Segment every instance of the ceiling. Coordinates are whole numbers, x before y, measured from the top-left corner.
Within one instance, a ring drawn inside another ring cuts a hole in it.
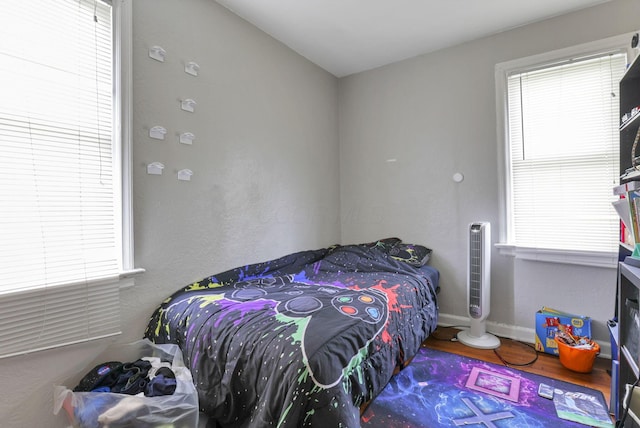
[[[386,0],[215,0],[219,3],[308,59],[336,76],[341,77],[504,31],[509,29],[606,2],[611,0]]]

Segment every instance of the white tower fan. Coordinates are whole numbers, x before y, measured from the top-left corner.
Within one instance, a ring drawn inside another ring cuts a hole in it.
[[[469,225],[467,264],[467,309],[470,320],[470,329],[460,331],[457,335],[457,339],[464,344],[471,347],[483,349],[494,349],[500,346],[500,340],[495,336],[486,332],[486,320],[490,312],[490,285],[491,237],[490,222],[476,222]]]

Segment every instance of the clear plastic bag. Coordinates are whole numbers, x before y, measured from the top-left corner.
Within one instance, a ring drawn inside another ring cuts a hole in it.
[[[58,414],[62,408],[66,411],[70,424],[75,428],[161,428],[193,428],[198,426],[198,396],[189,369],[185,367],[180,349],[175,345],[157,345],[146,339],[129,344],[111,346],[81,373],[86,373],[98,364],[109,361],[131,362],[144,357],[155,357],[171,362],[171,369],[176,375],[176,388],[174,394],[149,397],[142,395],[130,395],[106,392],[74,392],[66,386],[54,386],[54,414]]]

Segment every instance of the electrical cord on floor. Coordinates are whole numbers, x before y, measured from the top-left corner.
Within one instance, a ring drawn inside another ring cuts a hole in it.
[[[640,382],[640,376],[632,385],[627,397],[626,403],[624,406],[624,412],[622,416],[619,420],[615,422],[615,426],[616,428],[620,427],[624,427],[624,424],[629,412],[629,408],[632,396],[634,392],[635,388]]]
[[[429,336],[436,340],[442,341],[446,341],[457,342],[457,334],[460,329],[465,328],[469,328],[469,326],[458,325],[460,326],[450,326],[442,327],[438,326],[434,332]],[[445,329],[451,332],[445,336],[447,337],[440,336],[439,333],[440,331]]]
[[[456,342],[459,329],[464,328],[469,328],[469,326],[455,326],[439,327],[429,336],[435,340]],[[509,362],[498,352],[499,347],[493,350],[498,359],[506,366],[521,367],[532,365],[538,360],[538,353],[534,346],[528,343],[512,339],[508,339],[519,344],[529,347],[534,352],[535,356],[529,361],[523,363]],[[448,330],[449,334],[441,334],[442,330]],[[507,339],[499,336],[501,342]]]
[[[505,366],[512,367],[522,367],[531,365],[535,363],[538,359],[538,353],[534,346],[528,343],[523,342],[511,339],[509,339],[515,342],[526,346],[532,349],[535,355],[532,360],[524,363],[518,363],[510,362],[503,358],[498,351],[499,348],[493,349],[494,353],[500,360]],[[505,338],[500,338],[501,342]]]

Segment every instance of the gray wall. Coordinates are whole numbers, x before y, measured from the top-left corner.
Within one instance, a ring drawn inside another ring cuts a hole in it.
[[[148,271],[137,279],[136,287],[122,291],[122,326],[125,332],[117,341],[124,343],[140,339],[152,310],[175,289],[206,276],[242,264],[267,260],[298,250],[323,247],[340,241],[337,79],[210,0],[134,0],[133,5],[133,109],[134,201],[136,265]],[[2,427],[65,427],[65,417],[52,415],[53,386],[92,361],[107,341],[100,341],[0,361],[0,414]],[[148,58],[148,47],[160,44],[168,53],[163,64]],[[148,138],[148,128],[160,124],[169,130],[164,142]],[[166,165],[162,176],[146,175],[146,164],[157,160]],[[179,100],[189,96],[197,101],[195,114],[180,111]],[[178,144],[178,132],[191,131],[197,136],[192,146]],[[184,73],[184,62],[195,61],[201,66],[198,78]],[[195,172],[190,182],[177,181],[176,170],[189,168]]]
[[[494,67],[498,63],[635,31],[639,28],[640,4],[637,0],[616,0],[602,5],[513,30],[341,79],[340,84],[340,137],[342,237],[344,242],[369,240],[381,235],[398,235],[405,240],[423,243],[434,249],[432,264],[441,270],[442,291],[440,297],[441,323],[467,324],[465,251],[467,225],[473,221],[491,221],[493,242],[497,242],[499,223],[499,176]],[[533,341],[534,313],[544,305],[594,318],[594,335],[605,347],[610,343],[605,321],[613,316],[615,295],[615,269],[515,260],[494,250],[492,256],[492,298],[488,329],[516,338]],[[463,173],[466,179],[458,184],[451,179],[455,172]]]
[[[468,222],[480,219],[495,223],[498,217],[497,154],[493,69],[495,63],[632,31],[640,13],[637,0],[615,0],[604,5],[357,75],[339,81],[209,0],[134,0],[134,197],[137,265],[148,269],[133,288],[122,291],[122,343],[140,338],[151,310],[176,288],[207,275],[242,264],[269,259],[296,250],[319,247],[340,241],[355,242],[393,235],[429,245],[436,251],[432,263],[442,271],[441,307],[445,319],[464,319],[464,270],[459,262],[465,246],[464,231]],[[531,328],[534,310],[559,298],[573,302],[564,308],[596,315],[600,323],[612,314],[615,271],[523,262],[494,254],[493,321],[517,330]],[[0,413],[3,427],[65,427],[65,418],[52,416],[52,386],[74,374],[107,345],[105,340],[0,361]],[[167,61],[161,64],[147,58],[147,47],[158,44],[167,49]],[[165,142],[149,140],[148,128],[159,123],[170,131]],[[192,96],[198,103],[192,116],[179,110],[178,99]],[[179,131],[194,131],[197,139],[192,147],[175,143]],[[145,165],[158,160],[166,165],[163,176],[147,176]],[[183,62],[192,60],[201,64],[200,76],[193,78],[182,71]],[[185,167],[195,171],[191,182],[177,182],[174,172]],[[465,173],[465,181],[457,185],[450,179],[455,171]]]

